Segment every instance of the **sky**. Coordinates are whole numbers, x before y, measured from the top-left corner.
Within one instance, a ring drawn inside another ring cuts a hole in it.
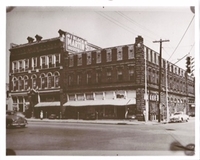
[[[45,39],[57,37],[59,29],[72,33],[85,39],[89,42],[103,48],[134,43],[137,36],[140,35],[144,38],[144,44],[155,51],[159,53],[159,43],[153,43],[153,41],[164,40],[170,40],[167,42],[163,43],[162,57],[174,63],[189,53],[194,57],[195,53],[195,14],[191,11],[190,6],[172,6],[168,7],[164,6],[159,7],[157,6],[134,6],[124,7],[120,6],[116,7],[112,6],[98,6],[94,7],[90,6],[85,7],[71,6],[59,7],[53,6],[45,7],[19,6],[6,13],[6,75],[8,76],[9,53],[10,43],[21,44],[27,43],[27,37],[30,36],[35,38],[36,33]],[[175,65],[185,69],[185,58]]]

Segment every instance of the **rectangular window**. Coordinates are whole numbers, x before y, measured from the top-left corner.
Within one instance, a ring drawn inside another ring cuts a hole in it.
[[[94,100],[94,98],[93,93],[86,93],[86,100]]]
[[[69,86],[72,85],[73,81],[73,79],[72,75],[69,75],[68,80]]]
[[[151,49],[150,51],[149,47],[147,51],[149,52],[147,52],[148,56],[148,61],[151,61]]]
[[[78,54],[77,59],[78,57],[77,66],[81,66],[82,64],[82,54]]]
[[[56,54],[55,57],[55,66],[58,67],[60,63],[60,54]]]
[[[87,65],[90,65],[91,63],[91,58],[92,60],[91,56],[91,52],[87,52]]]
[[[109,68],[107,71],[107,82],[111,82],[111,78],[112,74],[111,76],[111,70]]]
[[[129,46],[128,47],[128,59],[133,59],[134,57],[134,47],[135,46],[131,45]]]
[[[33,57],[32,60],[32,67],[33,69],[37,67],[37,57]]]
[[[131,67],[129,69],[129,79],[130,81],[134,81],[134,69],[135,68]]]
[[[111,62],[112,60],[112,54],[111,49],[107,49],[106,52],[106,54],[107,62]]]
[[[25,70],[26,72],[29,68],[29,60],[27,59],[24,61],[25,65]]]
[[[23,68],[23,61],[19,61],[19,70],[21,73],[24,69]]]
[[[96,83],[101,83],[101,71],[97,71],[96,74]]]
[[[154,63],[157,64],[157,55],[155,51],[154,54]]]
[[[76,99],[74,94],[67,96],[69,97],[69,101],[75,101]]]
[[[103,100],[104,99],[103,94],[103,92],[96,92],[95,95],[95,99],[98,100]]]
[[[71,55],[69,57],[69,67],[72,67],[74,64],[74,57],[75,56]]]
[[[49,68],[53,67],[53,59],[51,54],[49,57],[48,55],[49,67]]]
[[[152,63],[155,63],[154,52],[153,50],[151,53],[152,59]]]
[[[82,81],[82,77],[81,74],[78,74],[77,77],[77,85],[81,85]]]
[[[44,55],[42,58],[41,56],[40,62],[41,68],[47,68],[45,61],[46,63],[46,59]]]
[[[84,94],[77,94],[77,101],[84,101],[85,99]]]
[[[17,66],[17,62],[13,62],[13,72],[16,73],[18,71]]]
[[[92,80],[91,73],[87,73],[87,84],[91,84],[92,82]]]
[[[96,54],[96,63],[101,63],[101,51],[97,51]]]
[[[117,50],[117,59],[118,61],[123,59],[122,48],[123,47],[118,47]]]
[[[123,79],[122,69],[120,68],[118,68],[117,74],[118,78],[117,76],[118,80],[118,81],[122,81]]]

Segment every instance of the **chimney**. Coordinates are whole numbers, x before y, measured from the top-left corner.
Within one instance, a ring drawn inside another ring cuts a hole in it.
[[[59,30],[58,32],[60,36],[61,38],[64,34],[65,35],[66,32],[60,29]]]
[[[31,37],[27,37],[28,43],[32,43],[34,40],[35,39]]]
[[[44,38],[38,35],[35,36],[36,40],[37,42],[38,40],[38,42],[42,40],[40,39]]]

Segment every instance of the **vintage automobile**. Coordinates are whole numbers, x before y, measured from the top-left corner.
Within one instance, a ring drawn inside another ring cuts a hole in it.
[[[182,112],[177,112],[173,114],[170,118],[170,122],[182,122],[184,121],[188,122],[189,118],[190,117],[186,114]]]
[[[17,127],[17,126],[24,127],[28,124],[28,123],[23,113],[19,112],[11,111],[6,111],[6,128]]]

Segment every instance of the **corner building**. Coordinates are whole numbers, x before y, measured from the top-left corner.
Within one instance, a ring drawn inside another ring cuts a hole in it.
[[[59,37],[46,40],[41,40],[41,36],[36,35],[36,40],[34,43],[33,38],[28,37],[29,43],[21,45],[12,45],[10,50],[11,54],[10,59],[10,91],[13,102],[13,108],[26,112],[37,118],[41,110],[43,110],[45,119],[52,113],[57,114],[60,118],[79,119],[86,119],[92,116],[96,119],[124,119],[127,114],[142,114],[145,107],[145,77],[147,81],[147,99],[149,120],[158,118],[158,103],[159,65],[158,60],[160,55],[143,44],[143,38],[140,36],[136,37],[135,43],[107,48],[101,48],[86,41],[79,37],[63,31],[59,30]],[[171,114],[178,111],[190,112],[190,106],[195,102],[194,89],[194,77],[190,77],[184,70],[167,61],[162,58],[162,84],[161,101],[162,107],[160,108],[162,119],[166,119],[166,108],[168,100],[169,111]],[[166,80],[168,91],[166,97]],[[145,54],[146,56],[146,64],[145,61]]]

